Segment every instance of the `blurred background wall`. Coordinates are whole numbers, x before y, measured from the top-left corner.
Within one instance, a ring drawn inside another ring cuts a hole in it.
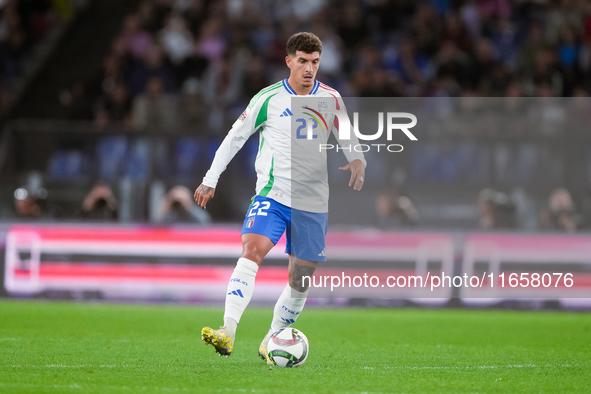
[[[591,27],[591,2],[583,0],[358,0],[253,1],[243,0],[0,0],[0,227],[3,242],[15,224],[41,225],[46,229],[80,225],[112,232],[147,225],[162,228],[179,225],[206,229],[237,228],[254,191],[254,160],[259,142],[252,137],[226,170],[207,213],[195,207],[191,199],[227,130],[259,90],[289,75],[284,61],[286,40],[297,31],[314,31],[324,42],[318,79],[350,98],[387,98],[394,108],[411,107],[420,120],[415,130],[419,142],[405,141],[403,153],[368,153],[368,176],[363,193],[351,193],[345,175],[335,170],[345,162],[341,153],[330,153],[331,231],[357,231],[366,227],[383,232],[454,232],[456,270],[461,266],[463,241],[473,232],[569,234],[588,231],[591,224]],[[97,256],[84,258],[80,252],[42,255],[39,260],[96,261]],[[101,261],[127,263],[151,261],[154,256],[114,257],[107,253]],[[33,260],[30,251],[12,256],[23,266],[10,273],[31,272],[26,262]],[[162,255],[156,263],[180,262]],[[190,252],[180,264],[195,262]]]

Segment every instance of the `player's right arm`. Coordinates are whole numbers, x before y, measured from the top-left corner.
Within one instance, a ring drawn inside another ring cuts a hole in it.
[[[214,159],[200,186],[196,190],[194,196],[195,202],[205,210],[207,203],[214,195],[219,178],[237,152],[241,149],[250,136],[263,126],[258,116],[261,106],[264,101],[257,95],[251,101],[246,109],[236,121],[216,152]]]

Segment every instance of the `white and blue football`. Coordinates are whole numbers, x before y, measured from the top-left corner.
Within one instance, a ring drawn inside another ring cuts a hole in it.
[[[294,367],[302,365],[306,361],[309,351],[309,343],[307,337],[300,331],[294,328],[284,328],[274,333],[269,340],[267,347],[269,357],[278,367]]]

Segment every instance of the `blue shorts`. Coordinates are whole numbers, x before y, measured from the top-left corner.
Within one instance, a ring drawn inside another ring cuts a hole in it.
[[[242,234],[252,233],[267,236],[275,245],[286,231],[286,253],[304,260],[322,262],[326,262],[326,245],[325,238],[327,230],[327,213],[312,213],[288,207],[270,198],[256,195],[247,211],[242,230]]]

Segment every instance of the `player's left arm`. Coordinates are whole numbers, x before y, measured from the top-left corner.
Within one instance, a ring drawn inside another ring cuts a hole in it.
[[[194,193],[194,200],[201,208],[206,209],[206,205],[208,201],[214,197],[215,192],[215,188],[210,187],[201,183]]]
[[[341,147],[349,163],[339,169],[343,171],[351,171],[351,175],[348,186],[352,186],[354,190],[359,191],[362,189],[365,178],[365,171],[367,164],[363,152],[359,152],[354,149],[355,146],[359,144],[358,138],[352,133],[351,138],[347,140],[340,139],[339,134],[339,126],[338,119],[335,115],[333,119],[332,132],[336,138],[338,143]],[[337,109],[341,109],[346,111],[342,98],[340,96],[335,97],[337,105],[336,104]]]
[[[351,187],[352,185],[354,190],[359,191],[362,189],[364,183],[365,175],[365,164],[359,159],[355,159],[350,162],[345,166],[339,168],[339,170],[346,171],[351,171],[351,175],[350,180],[348,186]]]

